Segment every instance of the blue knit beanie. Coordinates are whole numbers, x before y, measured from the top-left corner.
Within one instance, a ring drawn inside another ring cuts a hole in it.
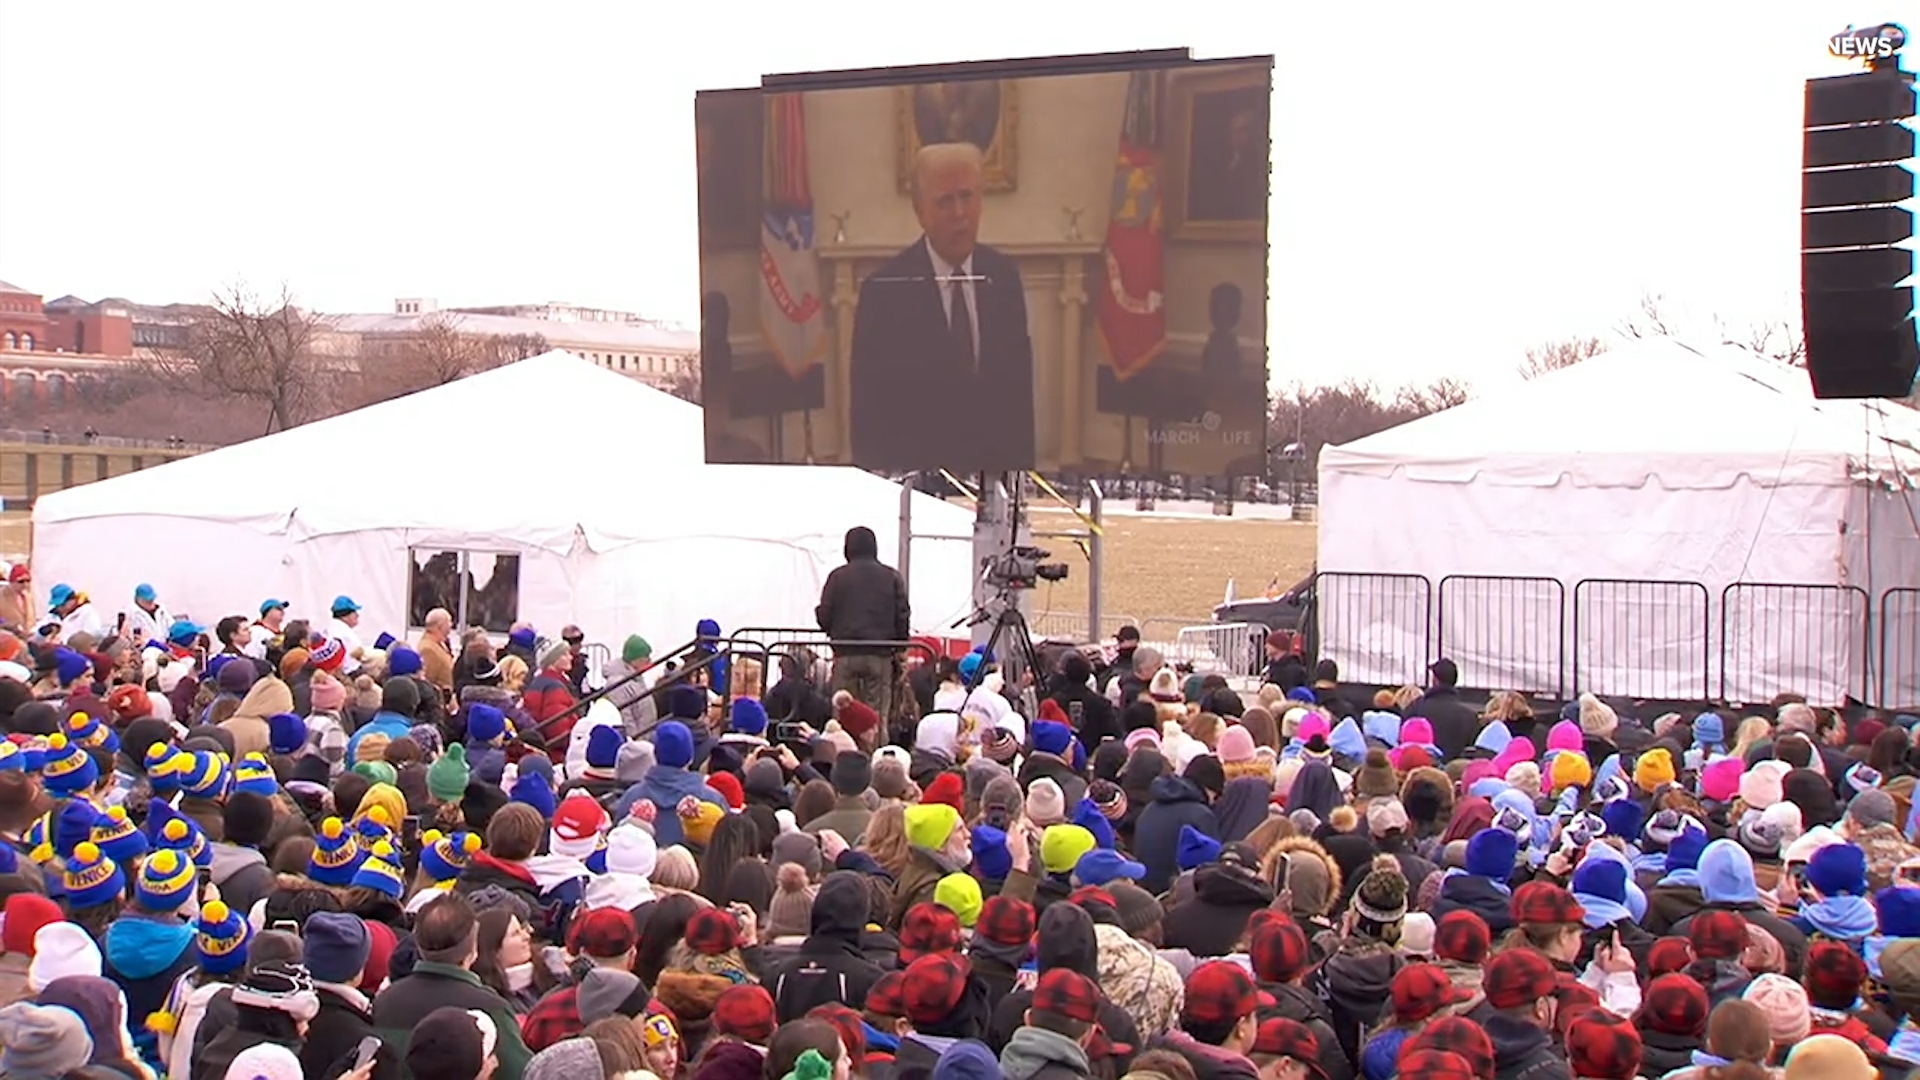
[[[553,790],[546,780],[537,775],[529,774],[518,777],[509,795],[510,801],[522,803],[538,810],[543,818],[552,819],[557,806]]]
[[[397,645],[387,655],[388,677],[410,677],[418,674],[422,671],[423,663],[421,655],[409,646]]]
[[[990,881],[1003,880],[1012,872],[1012,856],[1007,847],[1007,834],[1000,829],[985,825],[979,825],[972,828],[970,840],[975,868],[983,878]]]
[[[1477,833],[1469,840],[1465,860],[1465,869],[1468,874],[1505,883],[1512,875],[1518,855],[1518,842],[1513,833],[1501,828],[1487,828]]]
[[[488,745],[495,744],[504,737],[506,726],[506,717],[500,709],[483,703],[476,703],[469,706],[467,720],[467,741],[476,744]]]
[[[1619,837],[1629,843],[1637,843],[1640,839],[1646,813],[1637,801],[1629,799],[1621,799],[1606,804],[1600,814],[1606,825],[1608,835]]]
[[[599,769],[612,769],[616,767],[618,754],[625,741],[622,729],[609,723],[593,727],[589,733],[586,748],[586,762],[589,767]]]
[[[673,768],[688,768],[692,762],[694,751],[694,742],[690,729],[684,724],[676,720],[668,720],[658,725],[654,733],[653,740],[657,764]]]
[[[1586,859],[1577,867],[1570,882],[1570,891],[1575,894],[1583,894],[1625,905],[1627,896],[1627,866],[1616,858],[1603,857]]]
[[[1864,896],[1867,891],[1867,863],[1863,850],[1850,843],[1824,845],[1809,858],[1806,874],[1807,881],[1824,896],[1829,898],[1840,895]]]
[[[308,729],[304,719],[293,713],[277,713],[268,718],[270,748],[274,754],[292,756],[305,748],[308,736]]]
[[[1689,827],[1683,830],[1668,846],[1665,866],[1669,872],[1697,868],[1699,859],[1709,840],[1708,835],[1703,829]]]
[[[743,697],[732,699],[729,726],[732,731],[753,736],[762,736],[767,728],[768,716],[761,702],[752,698]]]
[[[1206,835],[1190,825],[1182,825],[1176,845],[1176,863],[1181,871],[1189,871],[1217,860],[1222,850],[1222,844],[1217,840]]]
[[[1896,886],[1882,890],[1874,896],[1874,900],[1878,915],[1879,930],[1883,936],[1895,938],[1920,938],[1920,888],[1909,886]]]
[[[1064,756],[1072,739],[1072,733],[1068,726],[1054,721],[1038,721],[1032,727],[1032,737],[1034,750],[1058,756]]]

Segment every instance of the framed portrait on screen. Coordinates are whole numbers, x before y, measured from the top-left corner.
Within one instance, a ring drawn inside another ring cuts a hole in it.
[[[1170,235],[1184,239],[1211,239],[1243,242],[1260,240],[1266,232],[1270,174],[1270,73],[1247,68],[1173,73],[1168,90],[1168,153],[1166,159],[1166,219]]]
[[[1018,90],[1015,80],[976,79],[959,81],[919,83],[896,88],[898,190],[903,194],[910,193],[914,160],[920,149],[929,144],[967,142],[979,147],[986,160],[982,178],[987,192],[1008,192],[1016,189],[1017,171]]]

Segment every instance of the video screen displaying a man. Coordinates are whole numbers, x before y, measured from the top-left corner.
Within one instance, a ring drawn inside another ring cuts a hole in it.
[[[866,277],[860,288],[854,323],[850,369],[852,459],[862,467],[885,470],[933,468],[955,463],[992,472],[1027,468],[1034,459],[1033,355],[1023,283],[1015,261],[978,241],[984,203],[984,155],[972,142],[930,144],[918,151],[912,175],[912,207],[923,234]]]

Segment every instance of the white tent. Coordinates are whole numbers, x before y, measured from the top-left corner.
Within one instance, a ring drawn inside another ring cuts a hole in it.
[[[662,650],[690,640],[699,618],[714,617],[724,627],[811,627],[820,585],[842,558],[843,532],[853,524],[873,528],[887,563],[898,550],[900,487],[853,468],[707,465],[700,408],[564,353],[552,353],[225,449],[41,497],[33,511],[35,578],[85,589],[110,614],[127,608],[137,583],[151,582],[172,609],[208,624],[225,613],[253,613],[265,597],[289,600],[292,614],[324,623],[331,598],[345,593],[363,605],[363,637],[408,628],[411,573],[441,552],[441,564],[470,571],[469,616],[502,611],[502,589],[475,594],[518,555],[517,616],[553,636],[568,622],[617,651],[626,634],[640,631]],[[915,630],[933,631],[969,609],[971,547],[951,540],[915,539],[910,574]],[[971,512],[915,492],[912,530],[916,536],[968,536]]]
[[[1328,447],[1320,455],[1319,596],[1323,653],[1340,661],[1347,677],[1385,683],[1417,680],[1436,653],[1455,658],[1467,686],[1679,699],[1722,697],[1753,703],[1790,690],[1830,704],[1850,695],[1907,706],[1920,697],[1920,413],[1889,401],[1814,401],[1805,375],[1733,348],[1696,350],[1669,340],[1634,342],[1595,358],[1344,446]]]

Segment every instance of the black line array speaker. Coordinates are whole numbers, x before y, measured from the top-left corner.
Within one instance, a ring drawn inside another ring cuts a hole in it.
[[[1920,361],[1914,318],[1913,251],[1904,244],[1914,236],[1913,213],[1897,204],[1913,199],[1915,179],[1907,164],[1915,153],[1915,133],[1902,122],[1915,116],[1914,76],[1892,66],[1855,74],[1806,81],[1803,163],[1801,287],[1807,362],[1816,398],[1904,397],[1912,391]]]

